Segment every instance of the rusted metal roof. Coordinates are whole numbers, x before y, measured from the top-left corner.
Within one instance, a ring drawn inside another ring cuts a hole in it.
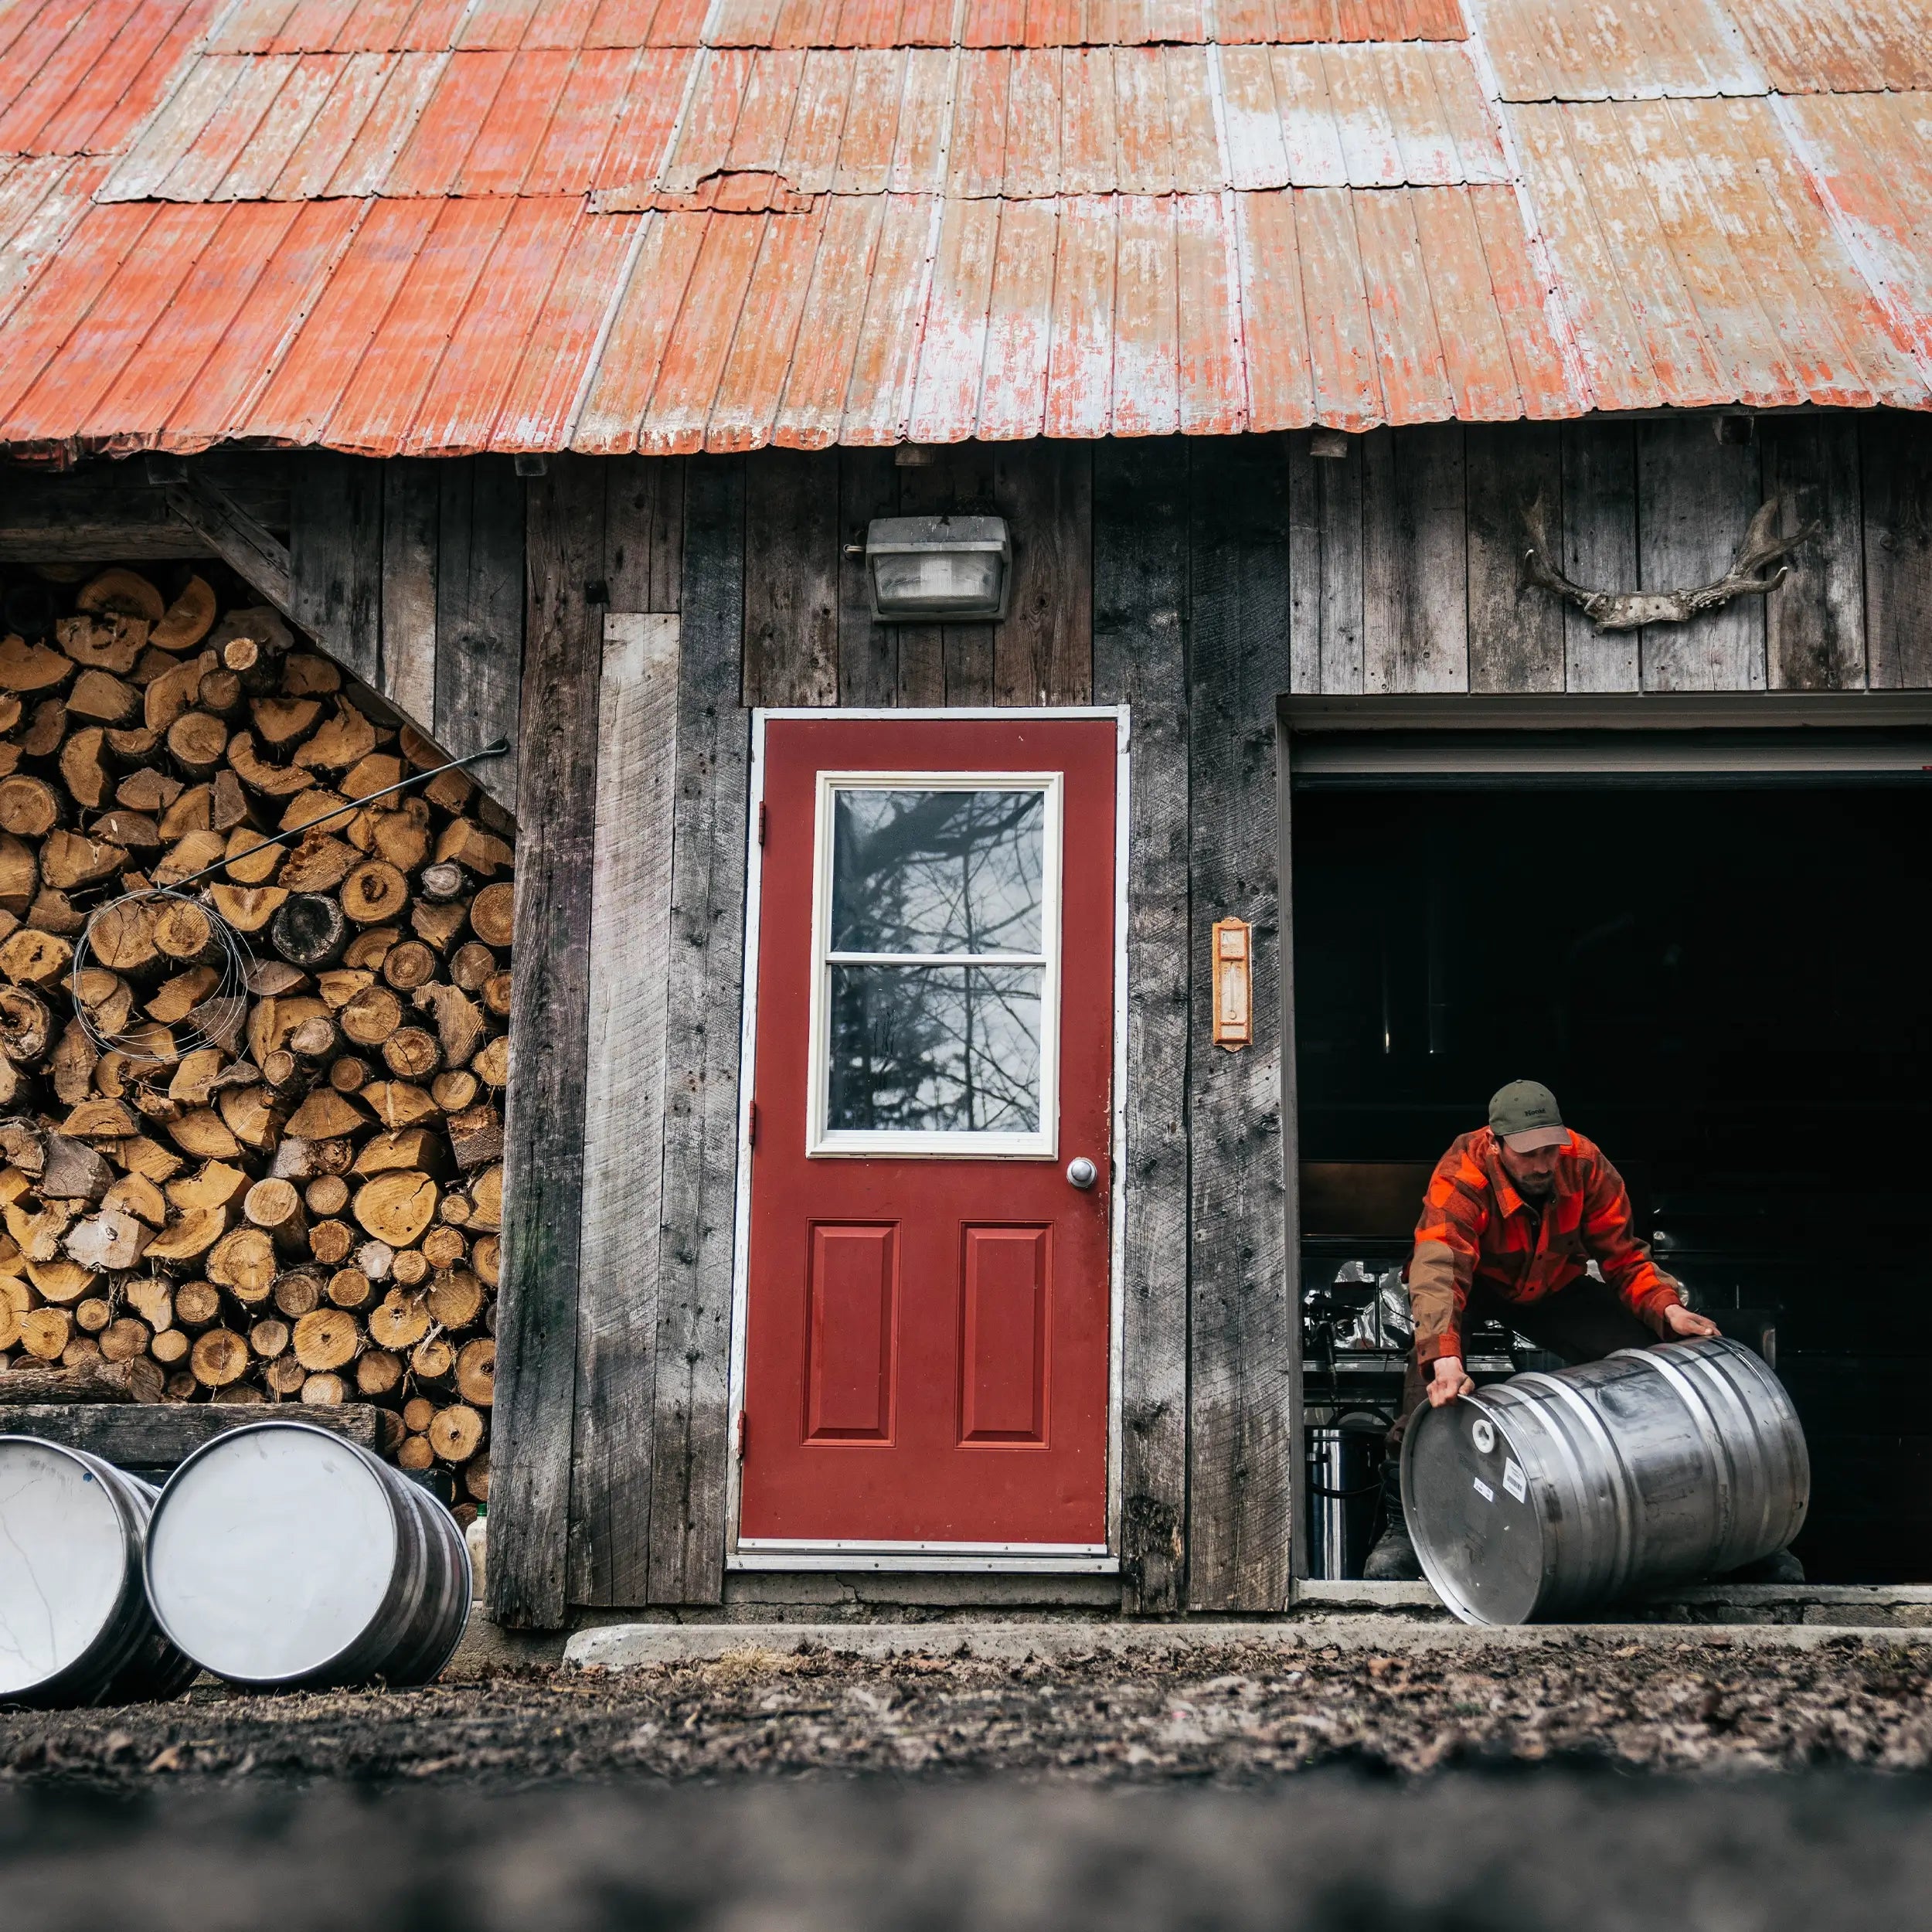
[[[0,444],[44,457],[257,440],[386,454],[696,449],[1255,430],[1722,406],[1932,406],[1932,0],[21,0],[0,16]]]

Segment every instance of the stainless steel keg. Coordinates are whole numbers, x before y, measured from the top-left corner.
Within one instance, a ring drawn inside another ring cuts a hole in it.
[[[1502,1625],[1549,1619],[1699,1577],[1723,1573],[1785,1547],[1802,1527],[1808,1502],[1809,1461],[1798,1417],[1781,1383],[1758,1357],[1736,1342],[1716,1338],[1618,1352],[1603,1361],[1550,1372],[1526,1372],[1441,1409],[1419,1410],[1405,1434],[1401,1471],[1405,1516],[1426,1577],[1450,1610],[1466,1622]]]
[[[150,1612],[142,1585],[143,1543],[157,1492],[151,1486],[84,1451],[26,1436],[0,1436],[0,1701],[51,1706],[115,1703],[174,1696],[193,1680],[196,1667],[163,1638]]]
[[[211,1440],[179,1465],[161,1493],[148,1532],[147,1593],[162,1627],[180,1649],[207,1670],[231,1682],[257,1686],[348,1685],[380,1679],[395,1686],[427,1682],[443,1668],[461,1638],[471,1604],[471,1572],[464,1538],[452,1515],[433,1495],[362,1447],[306,1423],[275,1420],[237,1429]]]

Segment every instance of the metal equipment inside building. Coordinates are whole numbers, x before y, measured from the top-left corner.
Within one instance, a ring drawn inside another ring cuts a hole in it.
[[[1601,1145],[1629,1182],[1640,1228],[1696,1305],[1770,1359],[1794,1397],[1813,1457],[1813,1507],[1797,1549],[1816,1583],[1932,1581],[1932,1427],[1918,1389],[1925,1367],[1923,1184],[1932,1140],[1932,1016],[1923,994],[1932,915],[1909,869],[1932,834],[1932,797],[1916,774],[1872,782],[1647,784],[1540,789],[1308,787],[1294,804],[1295,1011],[1301,1129],[1304,1388],[1311,1455],[1310,1570],[1355,1576],[1372,1532],[1380,1432],[1399,1395],[1407,1342],[1400,1277],[1430,1168],[1455,1135],[1481,1124],[1489,1092],[1520,1076],[1548,1082],[1570,1124]],[[1550,1362],[1499,1331],[1465,1338],[1478,1382]]]

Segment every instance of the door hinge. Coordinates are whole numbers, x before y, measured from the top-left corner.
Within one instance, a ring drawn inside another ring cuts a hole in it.
[[[735,1448],[736,1460],[741,1464],[744,1461],[747,1429],[746,1413],[741,1410],[736,1419]]]
[[[758,1107],[755,1100],[749,1104],[747,1112],[747,1146],[755,1149],[758,1131]]]
[[[759,804],[757,810],[757,842],[762,848],[766,842],[767,821],[767,810],[766,804],[761,801]]]

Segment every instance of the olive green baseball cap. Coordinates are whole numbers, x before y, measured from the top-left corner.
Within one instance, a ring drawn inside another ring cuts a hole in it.
[[[1539,1082],[1525,1080],[1512,1082],[1498,1090],[1490,1101],[1488,1123],[1492,1131],[1512,1152],[1526,1153],[1546,1148],[1567,1145],[1570,1138],[1562,1121],[1556,1100],[1549,1089]]]

